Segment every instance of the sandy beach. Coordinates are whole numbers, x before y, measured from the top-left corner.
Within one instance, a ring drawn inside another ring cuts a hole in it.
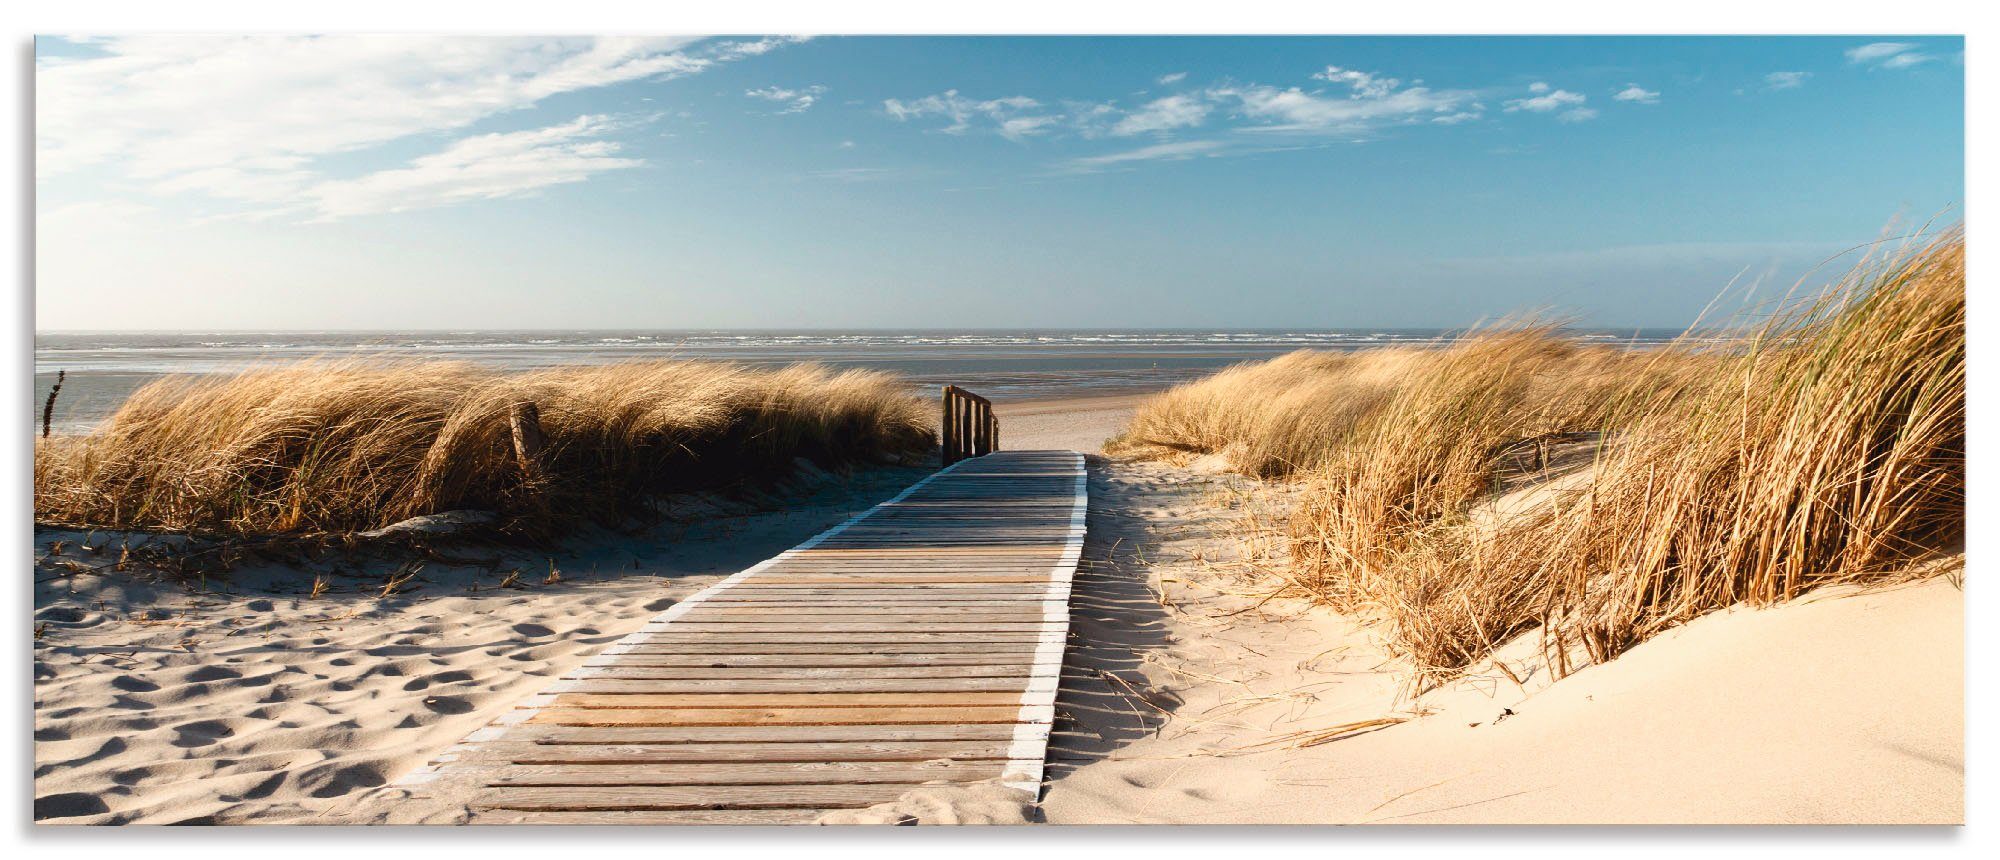
[[[1005,400],[995,402],[995,412],[1003,422],[1003,445],[1010,448],[1072,450],[1088,453],[1097,452],[1107,440],[1124,429],[1137,405],[1149,396],[1143,392],[1108,396]]]
[[[460,552],[490,557],[479,565],[427,564],[402,595],[377,596],[392,561],[355,560],[322,597],[308,596],[314,569],[249,565],[229,580],[195,587],[139,581],[118,573],[74,576],[45,561],[36,567],[35,818],[46,823],[256,823],[385,821],[395,810],[364,805],[368,791],[396,779],[688,593],[784,549],[902,489],[925,469],[878,469],[843,478],[822,475],[768,499],[684,499],[685,518],[634,536],[610,533],[568,540],[553,552],[467,548]],[[48,532],[37,534],[39,559],[56,539],[70,541],[65,554],[92,560],[118,552],[112,536]],[[86,541],[105,548],[95,555],[77,548]],[[499,585],[518,570],[516,586]]]
[[[1950,567],[1911,585],[1874,590],[1832,588],[1780,607],[1713,614],[1553,684],[1526,640],[1501,651],[1519,682],[1489,665],[1413,701],[1402,696],[1403,678],[1364,625],[1306,601],[1274,594],[1282,584],[1262,570],[1279,560],[1244,522],[1244,511],[1267,516],[1279,508],[1282,489],[1160,465],[1100,461],[1093,474],[1090,543],[1075,605],[1077,638],[1063,690],[1044,813],[1050,823],[1520,823],[1525,824],[1956,823],[1964,817],[1964,595]]]
[[[1833,589],[1785,607],[1712,615],[1554,684],[1525,641],[1502,652],[1518,682],[1490,665],[1415,700],[1367,626],[1278,590],[1283,548],[1273,533],[1291,490],[1214,470],[1091,457],[1089,536],[1078,581],[1042,819],[1052,823],[1954,823],[1963,815],[1963,596],[1951,575],[1886,590]],[[888,469],[816,478],[787,497],[721,503],[713,515],[635,535],[571,541],[557,555],[507,551],[491,565],[426,567],[414,592],[381,599],[378,575],[357,568],[331,595],[304,596],[300,570],[258,567],[204,590],[37,567],[36,820],[47,822],[453,822],[464,815],[449,804],[401,805],[389,783],[682,596],[780,550],[901,488],[923,470]],[[1094,449],[1123,425],[1138,396],[1000,403],[1007,446]],[[971,789],[920,790],[892,807],[928,821],[1026,821],[1018,804]],[[55,540],[107,544],[109,536],[38,533],[41,553]],[[497,570],[522,570],[520,588],[499,588]],[[562,581],[542,584],[552,563]]]

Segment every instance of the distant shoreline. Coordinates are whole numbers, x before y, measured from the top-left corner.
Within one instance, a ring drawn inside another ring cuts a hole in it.
[[[47,392],[59,369],[69,375],[54,415],[56,432],[87,433],[144,384],[168,374],[229,373],[271,364],[314,359],[372,358],[463,361],[510,370],[528,370],[560,365],[596,365],[651,358],[726,361],[766,367],[806,362],[897,373],[921,394],[950,383],[1005,403],[1157,392],[1240,363],[1265,360],[1300,349],[1347,350],[1441,342],[1457,332],[1443,329],[1151,330],[1018,330],[798,331],[303,332],[37,333],[34,383],[38,398]],[[1647,345],[1663,342],[1679,333],[1667,330],[1577,330],[1574,335],[1595,342]]]

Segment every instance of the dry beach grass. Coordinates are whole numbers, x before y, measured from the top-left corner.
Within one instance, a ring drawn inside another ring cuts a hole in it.
[[[1248,475],[1293,477],[1304,484],[1291,524],[1294,583],[1335,606],[1376,621],[1386,643],[1426,682],[1452,675],[1523,632],[1540,629],[1557,672],[1579,657],[1600,662],[1667,628],[1739,603],[1766,604],[1830,583],[1904,576],[1914,562],[1951,547],[1962,537],[1964,498],[1964,239],[1955,231],[1859,266],[1825,294],[1781,308],[1738,339],[1633,353],[1578,345],[1550,327],[1508,325],[1448,347],[1328,355],[1304,353],[1233,369],[1166,394],[1143,406],[1110,451],[1156,456],[1216,455]],[[1582,479],[1512,517],[1481,517],[1476,504],[1494,496],[1509,472],[1545,470],[1552,447],[1584,448]]]
[[[610,520],[633,513],[659,494],[705,489],[791,469],[796,457],[830,465],[918,456],[935,443],[928,409],[891,375],[802,365],[766,371],[718,362],[657,361],[503,374],[458,362],[307,362],[225,377],[169,377],[139,390],[97,433],[41,440],[35,449],[34,490],[37,523],[233,534],[336,532],[376,528],[413,516],[463,509],[496,511],[506,528],[534,533],[586,518]],[[534,404],[547,444],[529,465],[517,458],[509,417],[518,404]]]

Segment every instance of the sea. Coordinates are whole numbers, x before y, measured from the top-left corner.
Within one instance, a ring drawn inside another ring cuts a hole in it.
[[[320,358],[454,359],[510,370],[654,359],[719,360],[767,367],[805,362],[894,372],[922,390],[953,383],[998,401],[1096,396],[1158,391],[1235,364],[1266,359],[1299,349],[1352,350],[1395,345],[1430,345],[1450,343],[1456,333],[1438,329],[1178,330],[719,330],[62,332],[36,333],[34,422],[59,371],[66,373],[51,423],[57,433],[89,432],[113,412],[136,388],[168,374],[232,374],[269,364]],[[1678,330],[1579,330],[1574,333],[1584,339],[1642,347],[1671,341]]]

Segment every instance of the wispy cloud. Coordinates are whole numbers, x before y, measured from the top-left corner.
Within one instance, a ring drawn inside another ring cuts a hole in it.
[[[1504,101],[1503,109],[1506,112],[1524,111],[1538,113],[1548,113],[1583,105],[1588,100],[1585,95],[1561,89],[1552,89],[1548,83],[1537,82],[1530,85],[1529,90],[1536,95]]]
[[[1937,58],[1916,50],[1918,46],[1912,43],[1894,42],[1875,42],[1849,49],[1844,52],[1849,64],[1870,65],[1890,69],[1899,69],[1911,67]]]
[[[773,86],[744,91],[747,97],[786,104],[778,113],[783,114],[799,113],[811,108],[827,88],[821,85],[813,85],[797,90]]]
[[[1181,94],[1157,99],[1119,119],[1110,129],[1110,134],[1117,136],[1129,136],[1148,133],[1164,132],[1200,125],[1210,113],[1211,106],[1197,95]]]
[[[1393,92],[1402,84],[1397,78],[1381,77],[1373,73],[1329,65],[1322,71],[1311,76],[1314,79],[1347,86],[1351,90],[1350,97],[1374,99],[1382,98]]]
[[[910,100],[886,99],[883,104],[888,115],[900,122],[939,116],[949,122],[937,131],[948,134],[960,135],[970,131],[976,121],[990,123],[1002,136],[1017,139],[1043,132],[1062,118],[1054,114],[1027,114],[1042,107],[1037,100],[1024,96],[1013,96],[981,100],[962,97],[957,89],[951,89],[941,93]]]
[[[1057,173],[1095,172],[1139,163],[1241,155],[1323,146],[1336,141],[1367,141],[1397,127],[1452,126],[1481,120],[1489,114],[1481,95],[1494,90],[1437,88],[1374,71],[1328,65],[1306,77],[1314,84],[1289,86],[1225,81],[1191,88],[1129,106],[1118,102],[1059,101],[1053,104],[1025,95],[986,99],[968,98],[955,89],[923,98],[884,100],[885,114],[899,121],[938,120],[937,131],[958,136],[980,130],[1020,140],[1035,136],[1097,140],[1147,136],[1159,139],[1150,145],[1108,153],[1069,158],[1056,164]],[[1545,114],[1562,123],[1580,123],[1600,117],[1583,94],[1536,82],[1520,97],[1504,101],[1505,113]],[[1661,93],[1630,83],[1611,97],[1616,101],[1656,105]],[[1161,84],[1183,83],[1187,74],[1178,72],[1159,78]],[[1197,133],[1202,139],[1176,140]]]
[[[1157,77],[1157,83],[1162,86],[1169,86],[1177,83],[1183,80],[1187,77],[1188,72],[1175,72]]]
[[[1618,91],[1613,95],[1613,100],[1641,104],[1658,104],[1660,97],[1660,92],[1647,90],[1636,83],[1628,83],[1625,88]]]
[[[1101,171],[1108,168],[1139,162],[1184,160],[1202,156],[1217,154],[1229,146],[1220,140],[1195,140],[1155,144],[1135,149],[1102,155],[1074,158],[1061,164],[1062,171],[1081,173]]]
[[[115,184],[163,193],[199,193],[227,200],[269,201],[327,185],[322,159],[420,135],[459,131],[483,120],[531,106],[553,96],[638,80],[658,80],[696,74],[721,63],[769,52],[794,38],[708,41],[683,37],[540,38],[377,35],[298,36],[173,34],[111,37],[92,42],[100,55],[39,60],[37,68],[37,171],[45,178],[98,168]],[[519,153],[489,150],[493,135],[465,139],[453,158],[476,158],[483,152],[508,160],[497,172],[520,169]],[[436,205],[425,183],[412,183],[412,207]],[[342,208],[395,211],[399,206],[372,205]]]
[[[1805,71],[1775,71],[1764,75],[1765,89],[1769,91],[1780,91],[1800,88],[1812,77],[1812,73]]]
[[[578,182],[601,172],[640,166],[643,161],[619,156],[619,144],[599,138],[616,126],[610,116],[586,115],[564,124],[526,131],[478,135],[458,140],[441,151],[412,160],[407,167],[375,172],[358,178],[321,182],[307,189],[304,195],[320,220],[439,207],[468,201],[523,196],[550,186]]]
[[[1439,91],[1420,86],[1396,89],[1394,79],[1352,78],[1341,81],[1352,89],[1347,95],[1265,86],[1222,87],[1209,91],[1212,96],[1232,103],[1237,114],[1253,122],[1250,128],[1257,131],[1302,132],[1360,135],[1384,125],[1421,120],[1481,109],[1469,92]]]

